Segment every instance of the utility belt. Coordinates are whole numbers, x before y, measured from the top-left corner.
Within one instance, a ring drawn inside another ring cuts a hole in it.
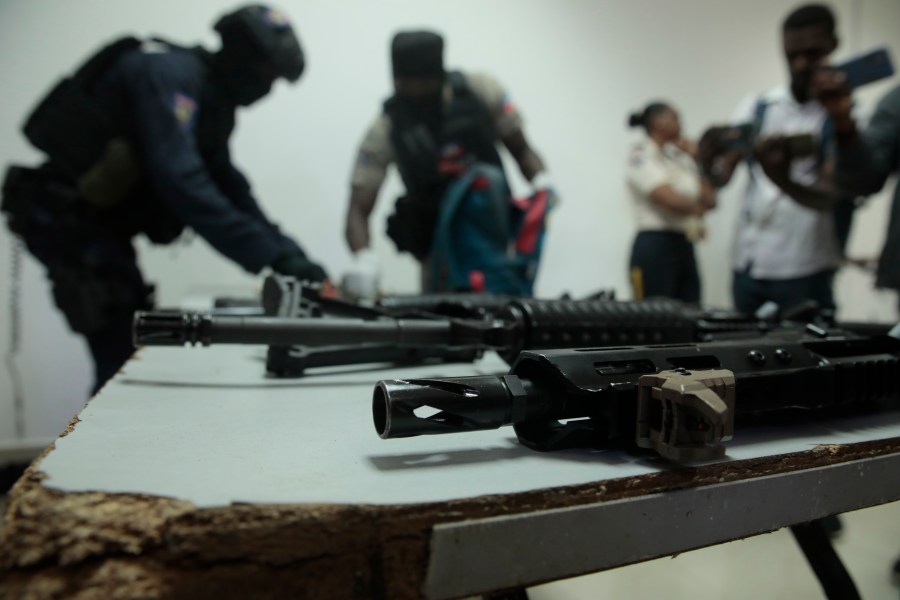
[[[420,260],[424,260],[429,254],[434,237],[434,231],[437,221],[444,192],[447,186],[437,184],[427,190],[414,193],[408,193],[397,198],[393,213],[387,218],[387,235],[395,244],[399,252],[408,252]]]
[[[11,165],[3,182],[0,209],[6,216],[10,230],[23,238],[30,252],[46,266],[55,303],[65,316],[71,329],[75,332],[88,335],[103,330],[113,323],[127,320],[134,311],[153,307],[153,287],[145,284],[138,268],[129,232],[109,227],[97,214],[99,210],[87,204],[67,177],[55,173],[48,167],[36,169]]]
[[[122,205],[126,199],[133,196],[142,177],[142,168],[134,150],[129,142],[121,138],[115,138],[108,141],[102,154],[80,175],[72,176],[67,168],[51,159],[52,166],[37,169],[13,165],[9,167],[3,184],[4,202],[13,202],[13,207],[3,208],[7,212],[14,212],[16,207],[28,202],[27,198],[38,199],[56,212],[69,210],[80,204],[100,210],[112,209]],[[12,200],[5,199],[12,195]]]
[[[24,238],[40,233],[45,233],[58,236],[60,242],[76,234],[81,238],[85,235],[84,229],[86,224],[85,206],[76,189],[66,177],[55,175],[48,167],[32,168],[13,165],[8,168],[2,184],[2,199],[0,199],[0,209],[6,216],[9,229],[14,233]]]
[[[61,242],[71,239],[86,239],[96,235],[131,237],[139,233],[145,234],[152,242],[160,244],[170,243],[180,235],[184,226],[170,210],[148,189],[130,185],[127,202],[120,201],[112,205],[106,205],[91,199],[84,191],[90,186],[95,192],[119,190],[110,194],[126,193],[126,189],[120,185],[124,181],[101,173],[108,163],[100,163],[76,182],[50,165],[34,168],[13,165],[9,167],[2,185],[2,198],[0,208],[6,215],[10,230],[25,238],[31,233],[54,233]],[[91,184],[91,177],[98,178]]]
[[[409,252],[421,261],[429,255],[433,242],[435,230],[443,199],[450,185],[477,163],[473,155],[465,153],[460,146],[454,145],[443,151],[438,161],[436,174],[426,183],[421,183],[415,192],[410,192],[397,198],[393,214],[387,218],[387,234],[395,244],[399,252]]]

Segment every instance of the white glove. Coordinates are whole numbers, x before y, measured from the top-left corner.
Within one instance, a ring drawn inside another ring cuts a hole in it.
[[[360,300],[374,300],[378,294],[379,280],[379,272],[377,256],[372,248],[366,247],[357,252],[354,256],[352,265],[343,277],[341,287],[342,294],[349,299]]]
[[[530,182],[532,187],[535,192],[546,189],[551,190],[554,188],[550,182],[550,178],[549,174],[545,171],[541,171],[534,176]]]
[[[762,321],[775,321],[778,315],[780,308],[778,304],[772,301],[767,301],[757,309],[754,314],[755,318]]]

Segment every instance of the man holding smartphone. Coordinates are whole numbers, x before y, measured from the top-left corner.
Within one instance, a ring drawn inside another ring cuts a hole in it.
[[[810,86],[814,72],[838,46],[833,13],[826,5],[810,4],[798,8],[788,15],[782,26],[783,47],[790,76],[789,84],[749,99],[738,110],[735,123],[752,124],[756,145],[744,151],[731,148],[727,136],[721,136],[722,128],[711,128],[703,137],[700,148],[701,162],[720,187],[729,182],[738,163],[744,159],[748,165],[750,178],[744,193],[734,241],[732,291],[735,308],[750,315],[767,302],[774,302],[783,310],[812,299],[822,308],[833,309],[832,279],[842,257],[832,207],[838,204],[839,194],[826,183],[833,165],[828,150],[831,135],[827,110],[811,95]],[[799,134],[811,134],[821,141],[809,156],[800,157],[793,151],[791,142]]]

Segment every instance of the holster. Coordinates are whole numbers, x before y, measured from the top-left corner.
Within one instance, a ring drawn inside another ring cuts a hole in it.
[[[69,237],[87,238],[97,229],[129,237],[142,231],[153,243],[168,244],[180,235],[185,227],[171,210],[145,190],[135,187],[129,195],[129,205],[101,206],[97,201],[89,201],[82,192],[83,182],[74,183],[68,178],[47,167],[32,168],[13,165],[8,168],[3,184],[0,208],[6,214],[9,229],[20,236],[26,237],[30,231],[52,232],[62,240]],[[94,190],[98,195],[124,193],[123,179],[107,183],[97,182]]]
[[[396,201],[394,212],[387,218],[387,234],[395,244],[399,252],[408,252],[414,255],[417,259],[422,260],[428,256],[434,236],[434,230],[437,220],[441,202],[441,192],[437,188],[431,192],[400,196]]]
[[[2,186],[2,198],[0,198],[0,210],[6,214],[8,227],[14,233],[23,237],[35,229],[78,229],[81,224],[76,215],[80,201],[77,192],[72,185],[59,178],[55,177],[45,169],[40,169],[11,165],[7,169]]]

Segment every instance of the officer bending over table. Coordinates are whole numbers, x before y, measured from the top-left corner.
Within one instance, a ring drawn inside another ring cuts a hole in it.
[[[95,392],[132,354],[131,323],[134,311],[152,307],[152,289],[143,279],[131,238],[141,233],[157,244],[171,243],[189,226],[222,254],[254,274],[268,266],[281,273],[316,282],[327,278],[324,269],[309,259],[297,243],[281,232],[262,212],[244,175],[232,164],[228,145],[238,106],[249,106],[266,95],[279,77],[296,83],[304,68],[303,52],[285,15],[264,5],[249,5],[221,17],[214,25],[222,40],[221,49],[214,53],[200,47],[185,48],[160,40],[121,39],[101,49],[72,76],[59,83],[38,106],[25,125],[26,137],[47,155],[47,162],[38,168],[10,167],[3,185],[3,206],[11,230],[23,239],[29,251],[46,266],[55,301],[73,330],[85,336],[95,363]]]

